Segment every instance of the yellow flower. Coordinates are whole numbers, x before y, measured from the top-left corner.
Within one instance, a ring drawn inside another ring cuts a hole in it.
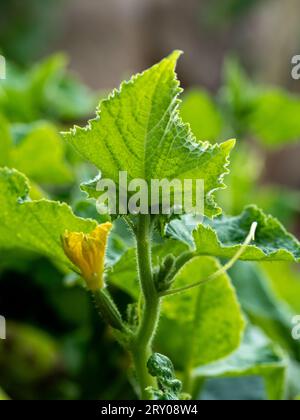
[[[111,223],[108,222],[97,226],[95,230],[89,234],[74,232],[70,232],[66,231],[62,238],[62,242],[65,253],[73,264],[80,269],[82,275],[86,282],[87,286],[90,290],[95,291],[104,287],[104,282],[103,278],[105,254],[108,236],[112,227]]]

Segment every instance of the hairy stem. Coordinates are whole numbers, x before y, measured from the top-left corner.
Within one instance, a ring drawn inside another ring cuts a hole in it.
[[[133,339],[132,346],[133,359],[135,366],[136,374],[139,385],[141,399],[147,399],[147,394],[145,390],[148,386],[155,385],[155,379],[148,373],[147,364],[148,360],[152,353],[152,344],[159,318],[160,306],[160,300],[154,284],[152,271],[151,252],[151,221],[149,215],[140,215],[137,233],[137,255],[140,284],[144,301],[142,317],[138,330]]]

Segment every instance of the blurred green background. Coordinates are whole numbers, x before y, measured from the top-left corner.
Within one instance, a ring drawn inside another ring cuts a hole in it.
[[[236,137],[238,141],[227,182],[230,188],[219,194],[219,201],[227,214],[239,214],[244,206],[253,202],[280,219],[296,236],[300,237],[300,82],[291,79],[291,57],[300,52],[299,2],[295,0],[190,0],[186,2],[179,0],[25,0],[0,0],[0,53],[7,59],[7,79],[0,82],[0,166],[14,167],[27,175],[32,187],[31,198],[49,197],[71,203],[77,215],[97,217],[94,204],[86,201],[79,189],[80,182],[93,176],[95,172],[62,143],[59,132],[75,123],[83,124],[92,115],[100,98],[127,77],[152,65],[174,49],[183,49],[185,55],[178,68],[179,77],[185,89],[181,110],[183,119],[190,123],[197,138],[214,142]],[[0,342],[0,399],[120,399],[135,398],[125,373],[130,361],[114,341],[109,330],[102,324],[85,292],[78,287],[71,287],[71,279],[49,260],[17,250],[9,253],[0,250],[0,314],[7,318],[7,339]],[[266,348],[276,348],[288,369],[285,391],[285,398],[293,399],[300,395],[300,343],[291,338],[292,317],[300,312],[300,268],[290,264],[249,265],[240,263],[232,271],[231,275],[246,316],[257,329],[247,340],[248,351],[267,352]],[[202,374],[208,379],[197,397],[205,399],[268,399],[266,384],[274,378],[275,372],[257,364],[255,369],[245,369],[243,376],[226,371],[215,378],[209,371]],[[113,293],[122,309],[130,300],[130,295],[114,288]],[[122,242],[110,246],[126,249],[131,241],[120,223]]]

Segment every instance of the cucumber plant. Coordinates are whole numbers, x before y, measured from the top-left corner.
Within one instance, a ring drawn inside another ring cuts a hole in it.
[[[45,199],[35,200],[29,199],[30,193],[28,179],[15,169],[0,168],[1,219],[0,230],[0,247],[4,249],[20,248],[36,252],[52,259],[56,265],[75,272],[91,296],[100,315],[112,328],[116,339],[130,356],[129,376],[138,396],[143,399],[174,399],[196,397],[201,385],[202,378],[213,376],[214,369],[220,370],[225,377],[228,372],[221,361],[229,357],[237,375],[260,372],[264,377],[269,396],[274,399],[283,397],[284,359],[266,343],[252,339],[257,332],[245,331],[246,323],[237,296],[227,272],[238,261],[300,261],[300,244],[274,217],[265,214],[254,205],[246,207],[240,216],[230,217],[223,214],[214,197],[216,191],[225,188],[224,177],[229,171],[229,157],[235,145],[234,140],[214,144],[197,140],[188,125],[182,121],[179,110],[181,89],[175,70],[180,53],[176,51],[153,67],[125,82],[106,99],[100,102],[96,117],[85,128],[75,127],[62,136],[85,160],[96,166],[100,176],[81,186],[90,199],[98,199],[101,194],[97,187],[99,179],[111,179],[119,189],[119,172],[127,172],[129,179],[142,179],[149,185],[153,179],[203,180],[204,212],[202,221],[190,214],[153,214],[145,212],[107,214],[105,223],[76,216],[68,204]],[[116,250],[116,238],[122,242],[113,228],[122,219],[135,241],[135,246],[124,246]],[[126,291],[133,301],[126,311],[120,311],[114,297],[113,286]],[[248,365],[239,366],[241,352],[246,348],[249,355],[249,342],[254,342],[258,350],[257,355]],[[128,202],[133,196],[132,191],[128,191]]]

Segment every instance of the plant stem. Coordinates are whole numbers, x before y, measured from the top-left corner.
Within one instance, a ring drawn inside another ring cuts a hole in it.
[[[140,215],[137,233],[137,255],[140,283],[144,301],[142,319],[136,334],[133,339],[132,346],[133,359],[135,366],[137,379],[139,383],[141,399],[147,399],[147,394],[145,390],[147,387],[155,385],[155,380],[148,372],[147,363],[152,353],[152,344],[159,318],[160,306],[160,300],[154,284],[152,271],[151,252],[151,221],[149,215]]]
[[[116,305],[110,296],[107,290],[103,289],[104,290],[99,290],[92,292],[92,296],[96,307],[98,311],[100,316],[110,325],[115,329],[123,332],[127,332],[127,329],[124,323],[123,323],[121,315]]]

